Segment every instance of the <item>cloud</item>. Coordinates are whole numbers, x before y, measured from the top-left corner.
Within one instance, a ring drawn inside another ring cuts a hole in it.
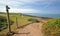
[[[18,2],[14,0],[15,1],[9,0],[1,0],[0,3],[0,4],[12,6],[16,6],[20,4],[24,4],[22,2]]]
[[[0,7],[0,12],[5,12],[6,8],[5,10],[5,7]]]
[[[44,8],[46,8],[49,7],[52,3],[60,1],[60,0],[0,0],[0,10],[1,12],[7,12],[5,11],[6,8],[5,7],[6,5],[9,5],[9,7],[11,7],[10,12],[20,13],[21,12],[21,13],[42,13],[42,12],[46,12],[44,10],[39,10],[34,8],[30,8],[30,7],[27,8],[27,7],[25,8],[22,7],[24,5],[29,6],[25,4],[33,4],[35,5],[38,4],[38,5],[44,5]],[[32,6],[32,5],[31,6]],[[21,8],[20,8],[21,7]]]
[[[39,11],[35,9],[19,9],[13,8],[9,10],[11,11],[9,12],[11,12],[14,13],[12,12],[19,13],[37,13]]]
[[[17,8],[12,8],[8,10],[10,11],[8,12],[13,13],[35,13],[39,12],[39,10],[33,9],[27,9],[29,8],[23,9],[18,8],[20,9]],[[6,8],[4,7],[0,7],[0,12],[6,12]]]
[[[20,5],[31,4],[43,4],[41,5],[47,4],[47,5],[53,2],[58,1],[60,0],[1,0],[0,3],[1,4],[14,6],[20,6],[18,5],[22,6]]]

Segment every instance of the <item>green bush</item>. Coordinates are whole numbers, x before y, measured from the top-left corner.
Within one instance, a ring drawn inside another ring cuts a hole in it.
[[[2,16],[0,16],[0,31],[2,31],[2,30],[7,28],[7,26],[8,26],[6,17]],[[12,22],[14,21],[10,20],[10,24],[14,23]]]
[[[40,22],[40,21],[36,19],[31,18],[29,19],[28,20],[28,21],[35,22]]]
[[[58,36],[56,35],[60,36],[59,33],[60,35],[60,19],[56,19],[54,20],[53,20],[45,24],[43,24],[43,31],[45,35],[46,36]]]

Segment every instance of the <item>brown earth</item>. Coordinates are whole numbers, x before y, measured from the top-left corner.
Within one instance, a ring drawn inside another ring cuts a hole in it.
[[[43,36],[42,33],[42,29],[41,31],[42,25],[44,23],[39,22],[41,23],[33,23],[23,28],[19,29],[17,29],[18,34],[14,34],[13,36]]]

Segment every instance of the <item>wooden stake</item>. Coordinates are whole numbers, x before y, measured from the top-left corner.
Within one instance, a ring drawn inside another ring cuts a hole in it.
[[[18,21],[16,16],[16,25],[18,29]]]
[[[8,5],[6,5],[6,9],[7,15],[7,20],[9,31],[10,33],[11,31],[10,22],[9,15],[9,11],[10,7],[9,9]]]

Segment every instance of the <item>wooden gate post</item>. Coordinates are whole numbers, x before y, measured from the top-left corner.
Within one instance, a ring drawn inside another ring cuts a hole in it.
[[[18,29],[18,20],[16,16],[16,25]]]
[[[9,15],[9,11],[10,7],[9,9],[8,5],[6,5],[6,9],[7,15],[7,20],[9,31],[10,33],[11,31],[10,22]]]

